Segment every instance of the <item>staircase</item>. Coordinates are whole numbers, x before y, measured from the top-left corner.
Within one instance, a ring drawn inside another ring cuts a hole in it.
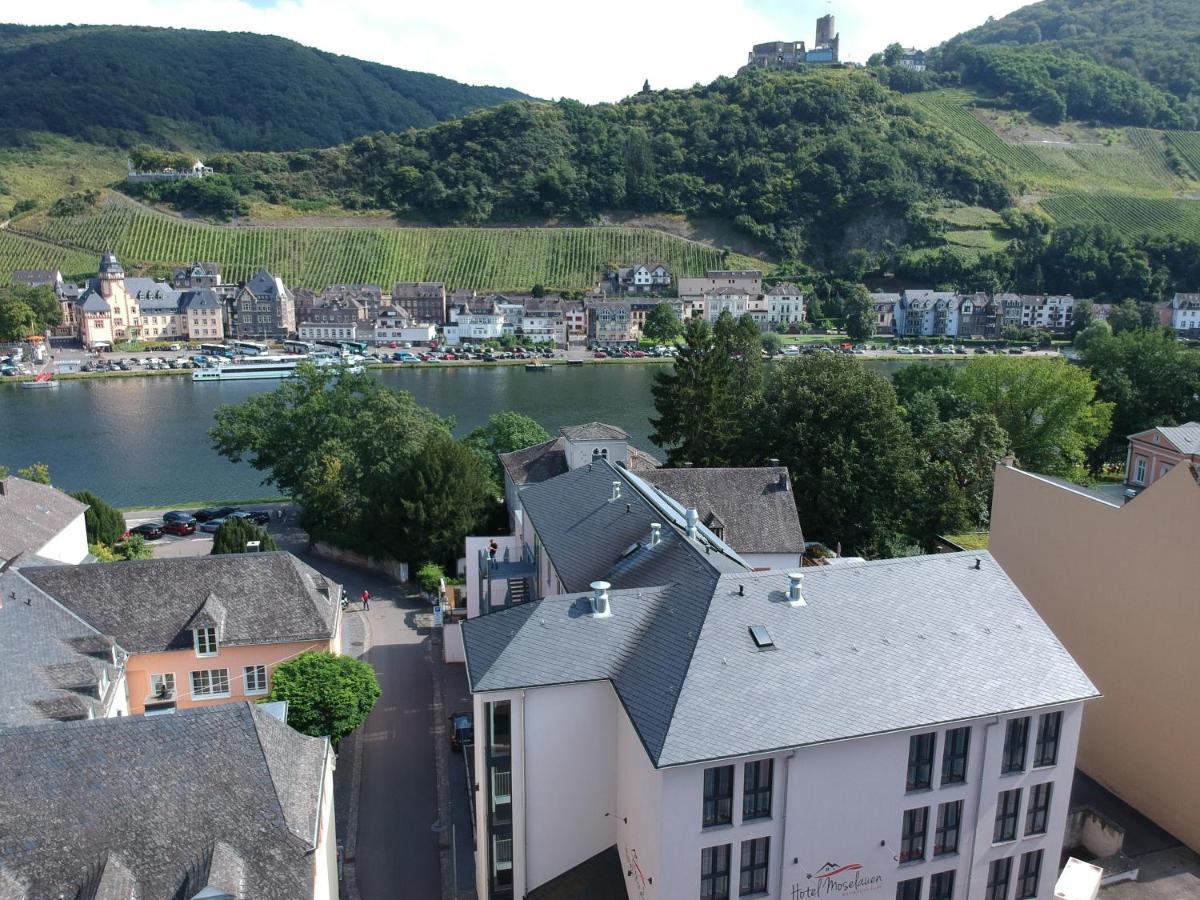
[[[524,578],[511,578],[507,580],[508,590],[508,606],[517,605],[528,601],[528,594],[526,582]]]

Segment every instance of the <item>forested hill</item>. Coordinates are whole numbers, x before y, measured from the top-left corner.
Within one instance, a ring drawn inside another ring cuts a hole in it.
[[[1200,3],[1195,0],[1043,0],[957,36],[945,45],[946,52],[965,46],[1015,54],[1008,62],[1030,59],[1030,54],[1042,62],[1051,62],[1065,51],[1075,52],[1119,73],[1135,76],[1163,95],[1179,125],[1194,129],[1200,119]],[[1113,75],[1093,72],[1059,92],[1071,107],[1070,92],[1081,106],[1085,95],[1096,90],[1098,80],[1112,79]],[[1133,123],[1175,125],[1171,115],[1160,116],[1158,120]]]
[[[470,86],[444,78],[322,52],[282,38],[245,33],[114,26],[31,27],[0,24],[0,143],[18,142],[25,131],[48,131],[98,143],[125,146],[142,141],[182,149],[278,150],[335,145],[375,130],[397,131],[429,125],[525,95],[511,89]]]
[[[208,160],[240,190],[274,202],[327,201],[346,207],[388,208],[401,217],[450,224],[496,223],[551,218],[590,221],[609,209],[721,217],[790,258],[823,258],[853,235],[852,245],[869,248],[885,239],[901,244],[923,210],[950,199],[999,209],[1011,204],[1012,190],[997,166],[937,124],[918,116],[903,99],[863,72],[826,70],[805,72],[751,73],[690,89],[640,94],[620,102],[587,106],[570,100],[552,104],[512,103],[419,131],[361,137],[350,145],[317,152],[221,155]]]

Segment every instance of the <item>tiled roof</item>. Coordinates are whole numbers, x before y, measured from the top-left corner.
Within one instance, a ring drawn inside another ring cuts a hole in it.
[[[516,485],[541,482],[565,473],[568,469],[565,453],[565,439],[560,437],[546,442],[512,452],[498,454],[502,465]]]
[[[803,292],[795,283],[785,282],[776,285],[767,292],[767,296],[800,296]]]
[[[802,553],[804,541],[786,467],[761,467],[763,468],[656,469],[642,473],[641,477],[686,507],[697,509],[701,522],[712,528],[714,523],[723,528],[722,539],[739,553]]]
[[[226,646],[328,640],[334,635],[338,613],[338,586],[290,554],[283,551],[21,569],[23,576],[102,632],[113,635],[119,644],[131,653],[152,652],[192,648],[194,639],[189,629],[202,611],[203,622],[224,613],[224,625],[219,638]]]
[[[588,616],[587,595],[553,597],[468,621],[463,625],[468,674],[473,691],[511,690],[541,685],[610,680],[655,766],[670,766],[772,751],[998,714],[1096,697],[1097,690],[988,553],[958,553],[806,570],[802,607],[787,602],[788,576],[782,573],[711,573],[655,589],[612,591],[608,619]],[[775,647],[759,651],[747,630],[754,625],[765,627]]]
[[[561,435],[572,441],[609,441],[626,440],[630,437],[627,432],[617,427],[597,422],[593,422],[575,426],[564,426],[559,429]]]
[[[110,312],[110,305],[96,289],[90,287],[82,293],[77,301],[80,309],[85,312]]]
[[[527,894],[528,900],[610,900],[626,897],[624,871],[616,844],[532,890]]]
[[[121,898],[191,898],[207,886],[226,889],[240,880],[235,896],[267,900],[293,900],[313,896],[315,869],[312,855],[328,750],[327,740],[303,736],[252,704],[235,703],[183,711],[169,716],[115,718],[18,728],[0,734],[0,869],[19,887],[2,896],[26,900],[54,897]]]
[[[179,293],[179,310],[186,311],[192,309],[219,309],[222,304],[215,291],[209,288],[190,290]]]
[[[86,505],[50,486],[9,475],[0,481],[0,562],[7,561],[23,553],[37,552],[88,509]]]

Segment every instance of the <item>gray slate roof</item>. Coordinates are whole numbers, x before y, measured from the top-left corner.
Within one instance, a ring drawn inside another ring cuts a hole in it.
[[[87,509],[86,505],[52,487],[10,475],[0,481],[0,562],[10,560],[19,554],[37,552]]]
[[[598,422],[593,422],[575,426],[562,426],[559,433],[569,440],[576,441],[610,441],[627,440],[629,437],[628,433],[618,427]]]
[[[463,629],[470,685],[477,692],[609,679],[657,768],[778,750],[1024,710],[1099,696],[1093,685],[995,561],[986,553],[959,553],[807,569],[803,590],[806,606],[794,608],[787,602],[788,577],[782,573],[731,573],[686,579],[660,588],[611,592],[612,617],[598,620],[587,615],[587,595],[548,598],[465,622]],[[776,648],[757,651],[747,629],[751,625],[766,627]]]
[[[1178,449],[1180,453],[1187,455],[1200,454],[1200,422],[1189,422],[1179,426],[1160,426],[1157,430]]]
[[[565,439],[560,437],[546,442],[512,452],[498,454],[501,464],[516,485],[541,482],[565,473],[568,469],[565,452]]]
[[[293,900],[312,896],[315,872],[312,855],[328,748],[327,740],[305,737],[251,704],[235,703],[183,711],[171,716],[128,717],[19,728],[0,733],[0,870],[26,889],[12,892],[14,898],[190,898],[207,885],[224,888],[239,873],[244,887],[235,896],[267,900]]]
[[[615,844],[569,870],[530,891],[527,896],[529,900],[610,900],[626,897],[624,870],[618,848]]]
[[[210,288],[187,290],[180,293],[178,304],[180,311],[185,311],[195,309],[219,309],[222,305],[220,300],[215,291]]]
[[[80,296],[77,302],[80,309],[84,312],[93,312],[102,313],[111,311],[108,303],[96,289],[89,287]]]
[[[641,473],[643,479],[686,507],[696,508],[701,522],[710,528],[722,528],[722,539],[739,553],[802,553],[804,548],[804,540],[786,466],[761,468],[657,469]]]
[[[187,649],[193,647],[192,623],[224,615],[224,626],[219,636],[224,646],[327,640],[334,634],[339,613],[338,586],[287,552],[267,552],[21,569],[23,576],[104,633],[113,635],[121,646],[132,653]]]
[[[118,682],[119,670],[114,659],[114,642],[75,616],[23,577],[19,571],[11,569],[0,573],[0,728],[50,721],[104,716],[122,687]],[[124,655],[117,647],[118,658]]]

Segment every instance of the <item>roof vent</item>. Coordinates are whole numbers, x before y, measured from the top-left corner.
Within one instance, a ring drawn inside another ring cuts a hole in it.
[[[788,573],[789,582],[788,597],[789,603],[794,607],[798,607],[807,605],[802,595],[802,586],[804,575],[800,572],[794,571]]]
[[[780,460],[777,458],[770,458],[767,460],[769,467],[778,467],[780,464]]]
[[[655,522],[650,523],[650,537],[649,546],[652,547],[657,546],[661,540],[661,531],[662,527],[661,523]]]
[[[773,648],[775,645],[765,626],[757,625],[751,625],[748,629],[757,649],[761,650]]]
[[[687,508],[686,512],[687,534],[689,538],[693,540],[697,539],[698,531],[698,511],[694,508]]]
[[[614,501],[619,500],[621,496],[621,485],[620,481],[613,480],[612,485],[612,495],[611,499]]]
[[[603,581],[597,581],[590,584],[593,592],[591,600],[592,614],[592,618],[603,618],[611,616],[611,611],[609,603],[609,593],[610,583]]]

